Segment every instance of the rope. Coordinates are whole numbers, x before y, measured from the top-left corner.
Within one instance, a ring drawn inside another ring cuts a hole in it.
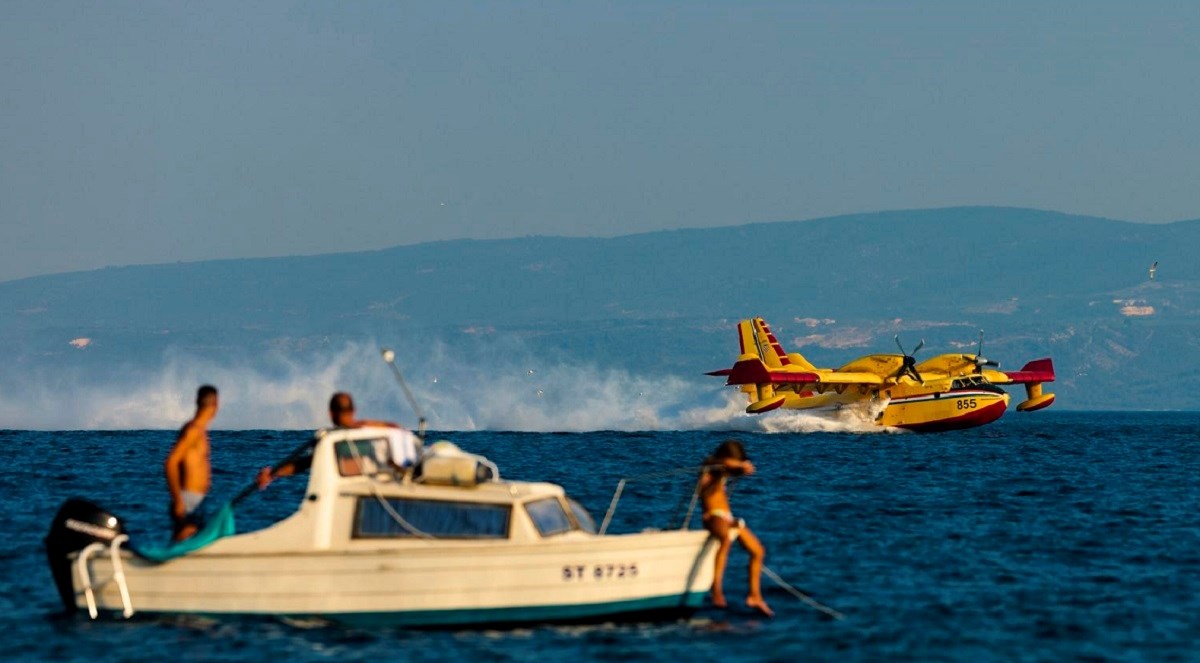
[[[836,620],[841,620],[845,619],[845,615],[834,609],[824,605],[784,581],[781,577],[768,567],[764,565],[762,570],[764,574],[776,584],[809,606],[831,617]]]
[[[644,474],[620,479],[598,534],[603,535],[610,523],[626,484],[630,481],[665,477],[683,473],[697,473],[722,467],[721,465],[706,465],[695,467],[681,468],[665,471]],[[764,565],[762,570],[765,575],[777,585],[811,607],[836,620],[845,620],[845,615],[821,603],[789,584],[770,568]],[[690,519],[699,497],[699,481],[692,491],[687,512],[680,529],[686,529],[690,523]],[[731,493],[740,476],[728,476],[726,492]]]
[[[690,525],[690,521],[700,497],[699,488],[699,478],[688,499],[688,503],[686,511],[683,515],[679,529],[684,530],[688,529]],[[680,503],[673,511],[672,514],[679,513],[683,502],[682,499]],[[673,517],[672,522],[675,522]]]
[[[700,497],[700,478],[698,478],[695,486],[692,491],[687,509],[679,529],[684,530],[688,529],[690,525],[690,521]],[[727,477],[727,495],[732,492],[733,487],[741,477],[734,474],[734,476]],[[706,471],[712,469],[718,469],[722,467],[721,465],[707,465],[699,467],[701,471]],[[678,512],[678,506],[675,511]]]
[[[368,474],[362,462],[362,457],[358,450],[356,441],[347,441],[352,455],[358,463],[363,476],[367,478],[369,487],[372,494],[386,512],[400,527],[416,537],[426,539],[435,539],[436,537],[420,530],[410,523],[393,508],[388,500],[382,496],[377,486],[374,474]]]
[[[819,602],[788,583],[765,564],[762,568],[763,573],[778,586],[811,607],[839,621],[845,619],[844,614]],[[726,491],[727,495],[732,493],[741,476],[732,476],[727,479]]]
[[[811,607],[831,617],[836,620],[841,620],[845,619],[845,615],[834,609],[824,605],[814,599],[786,582],[776,573],[764,564],[762,569],[763,573],[778,586],[791,594],[795,597]],[[740,477],[732,477],[727,486],[727,494],[731,493],[737,481]]]
[[[430,540],[438,538],[420,530],[411,524],[398,513],[394,509],[387,500],[380,495],[374,483],[374,479],[370,477],[369,481],[373,494],[376,499],[393,520],[412,535],[421,538]]]

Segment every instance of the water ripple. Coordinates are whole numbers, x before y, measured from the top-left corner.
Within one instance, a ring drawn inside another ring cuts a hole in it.
[[[672,623],[436,632],[347,630],[318,620],[226,620],[184,617],[95,622],[61,616],[40,541],[60,500],[85,494],[123,516],[136,538],[164,537],[166,497],[160,466],[174,435],[166,431],[68,432],[0,431],[2,519],[10,529],[0,556],[0,655],[6,660],[259,660],[266,651],[283,660],[318,661],[402,657],[420,661],[480,656],[499,661],[547,658],[646,660],[1032,660],[1193,659],[1200,629],[1200,493],[1200,414],[1051,414],[1010,415],[991,427],[934,436],[896,435],[740,433],[760,472],[732,485],[732,505],[768,545],[768,564],[791,583],[848,615],[844,622],[829,621],[769,584],[765,589],[779,616],[766,622],[743,611],[704,610],[693,619]],[[490,456],[508,478],[559,482],[598,516],[602,514],[619,479],[666,469],[695,466],[727,432],[455,433],[460,446]],[[214,495],[231,495],[249,481],[255,470],[291,450],[305,434],[279,431],[214,432]],[[631,482],[612,525],[615,532],[666,525],[679,517],[695,477],[692,473]],[[262,527],[290,512],[303,494],[302,480],[281,480],[239,513],[240,528]],[[744,558],[735,551],[727,582],[729,593],[745,591]]]

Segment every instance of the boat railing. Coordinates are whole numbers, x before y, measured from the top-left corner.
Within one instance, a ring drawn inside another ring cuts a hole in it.
[[[677,529],[684,530],[688,529],[699,498],[699,474],[710,467],[708,466],[697,466],[695,467],[686,467],[637,475],[620,479],[615,490],[598,532],[598,535],[604,535],[612,521],[620,500],[628,483],[633,482],[667,478],[678,475],[692,474],[697,476],[697,481],[687,498],[689,504]],[[679,513],[678,505],[672,513]],[[667,529],[676,529],[673,525]]]
[[[119,534],[107,546],[99,542],[93,542],[80,551],[76,560],[76,567],[82,583],[86,602],[90,618],[94,620],[98,617],[98,609],[95,594],[95,589],[89,565],[90,559],[94,554],[108,549],[113,570],[112,581],[116,583],[122,600],[122,614],[125,619],[131,617],[134,613],[120,554],[120,546],[130,539],[127,534]]]

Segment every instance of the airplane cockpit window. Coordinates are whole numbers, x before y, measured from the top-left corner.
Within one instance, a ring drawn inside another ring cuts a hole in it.
[[[959,388],[978,387],[985,386],[990,384],[983,376],[967,376],[962,378],[953,380],[952,383],[951,388]]]

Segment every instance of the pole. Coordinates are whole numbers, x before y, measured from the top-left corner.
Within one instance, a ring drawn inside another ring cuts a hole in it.
[[[391,367],[392,371],[400,386],[413,412],[418,418],[418,436],[423,442],[425,434],[426,420],[417,404],[415,399],[395,361],[395,353],[390,349],[384,347],[381,351],[384,360]]]
[[[273,473],[285,466],[290,464],[298,460],[308,451],[312,448],[316,441],[315,436],[314,439],[305,441],[304,443],[296,448],[286,457],[272,466],[271,471]],[[259,490],[256,478],[233,498],[230,503],[232,506],[236,504],[247,497],[255,493]]]

